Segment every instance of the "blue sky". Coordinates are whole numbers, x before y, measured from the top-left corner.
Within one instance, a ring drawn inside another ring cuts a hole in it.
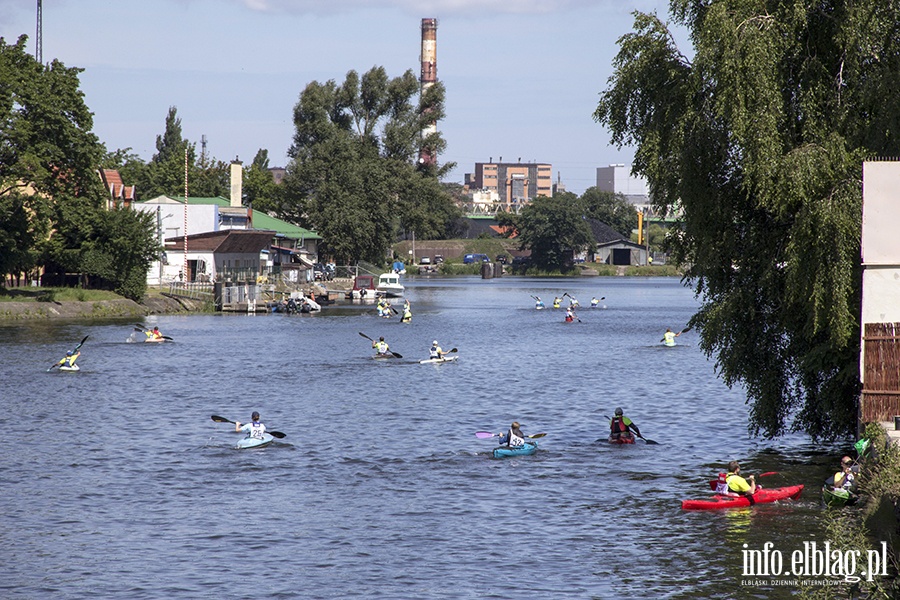
[[[492,160],[549,162],[568,189],[579,194],[595,183],[595,168],[613,163],[630,163],[633,151],[610,146],[608,132],[591,117],[610,74],[618,37],[632,30],[633,11],[656,12],[666,19],[668,0],[43,0],[43,57],[85,69],[80,78],[88,107],[94,112],[94,131],[109,149],[128,148],[146,160],[155,152],[155,137],[163,132],[168,107],[177,107],[185,137],[199,146],[201,135],[207,135],[207,152],[217,159],[251,161],[259,148],[268,148],[271,166],[285,166],[293,134],[292,111],[303,88],[311,81],[342,80],[350,69],[361,73],[379,64],[393,77],[411,68],[418,78],[421,18],[437,17],[437,73],[447,90],[446,118],[438,125],[449,145],[440,160],[459,164],[446,180],[460,183],[476,162]],[[29,36],[29,51],[34,51],[37,0],[0,0],[0,36],[12,44],[22,33]]]

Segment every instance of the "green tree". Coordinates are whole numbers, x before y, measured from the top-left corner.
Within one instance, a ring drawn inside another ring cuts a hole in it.
[[[244,169],[243,180],[243,191],[245,203],[249,206],[253,206],[254,210],[260,210],[265,212],[277,210],[278,203],[279,186],[275,183],[273,175],[269,170],[268,150],[264,149],[259,149],[251,164]]]
[[[599,190],[596,186],[591,186],[581,195],[581,200],[585,208],[585,215],[605,223],[627,238],[638,225],[637,211],[634,206],[629,203],[623,195]]]
[[[450,196],[436,182],[447,166],[418,163],[417,156],[422,128],[429,120],[442,116],[443,88],[437,83],[415,106],[412,99],[418,91],[418,83],[411,70],[391,80],[382,67],[374,67],[361,76],[350,70],[341,86],[332,80],[325,83],[312,82],[304,89],[294,110],[295,134],[282,193],[275,200],[275,213],[282,218],[316,230],[324,238],[323,249],[342,262],[362,260],[381,263],[387,258],[387,251],[401,228],[439,234],[447,230],[446,221],[456,216]],[[443,148],[439,133],[426,138],[430,148],[438,151]]]
[[[870,1],[811,3],[674,0],[671,4],[673,21],[687,28],[695,47],[690,61],[678,50],[668,29],[655,15],[635,13],[635,31],[621,38],[613,76],[593,116],[610,128],[614,143],[636,145],[634,168],[648,178],[654,200],[662,209],[680,204],[684,214],[679,232],[669,238],[676,259],[682,261],[704,304],[692,322],[700,328],[702,349],[716,356],[718,370],[729,385],[741,382],[749,394],[751,431],[772,438],[792,428],[823,438],[854,432],[858,385],[860,270],[861,161],[866,155],[897,156],[900,106],[886,100],[897,90],[900,56],[894,49],[900,36],[900,6]]]
[[[506,213],[498,214],[498,220],[501,226],[512,228],[516,231],[520,249],[530,249],[532,262],[537,268],[548,271],[564,271],[570,267],[572,254],[588,249],[594,242],[593,234],[584,217],[585,212],[584,207],[579,198],[571,192],[564,192],[552,197],[539,196],[524,207],[518,215]]]

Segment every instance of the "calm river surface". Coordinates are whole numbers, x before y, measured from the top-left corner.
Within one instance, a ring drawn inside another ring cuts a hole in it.
[[[845,449],[815,446],[800,436],[770,442],[747,437],[744,393],[724,387],[690,331],[671,349],[658,344],[667,326],[679,331],[698,306],[692,292],[672,278],[523,279],[421,279],[405,281],[414,316],[412,324],[377,318],[373,307],[329,308],[316,315],[188,315],[149,317],[143,322],[177,341],[160,345],[126,342],[133,329],[128,321],[0,323],[0,395],[3,405],[2,532],[0,598],[512,598],[675,598],[788,597],[796,588],[747,584],[741,570],[743,543],[756,550],[769,540],[786,555],[821,537],[819,487]],[[679,500],[710,495],[707,483],[731,459],[741,460],[745,472],[779,471],[769,485],[807,484],[800,501],[731,511],[683,512]],[[476,430],[502,431],[518,419],[526,433],[548,432],[535,456],[493,460],[491,440],[475,439]],[[253,410],[287,438],[261,451],[235,451],[233,425],[213,423],[211,414],[245,422]],[[619,405],[657,445],[609,446],[605,418]],[[534,311],[532,294],[550,300],[565,291],[580,299],[579,323],[565,324],[560,310]],[[460,352],[456,364],[420,365],[433,339]],[[78,373],[45,372],[86,334]],[[359,335],[384,336],[401,360],[372,361],[370,343]],[[591,295],[604,296],[600,309],[587,308]]]

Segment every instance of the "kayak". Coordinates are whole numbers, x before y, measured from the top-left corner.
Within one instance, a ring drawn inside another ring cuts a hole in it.
[[[752,496],[752,500],[746,496],[732,496],[716,495],[709,499],[682,500],[682,510],[707,510],[746,507],[755,504],[769,503],[789,499],[797,499],[804,488],[803,484],[778,488],[766,488],[760,489]]]
[[[439,364],[447,362],[452,362],[457,361],[458,355],[452,356],[444,356],[440,358],[432,358],[421,360],[420,359],[419,364]]]
[[[156,339],[152,338],[147,338],[143,341],[146,343],[163,343],[169,341],[164,338],[160,338]]]
[[[246,437],[240,440],[236,445],[236,449],[242,449],[261,448],[273,443],[275,437],[268,433],[263,433],[263,437],[261,438]]]
[[[76,372],[80,371],[80,367],[76,364],[77,365],[67,366],[60,366],[59,369],[60,371],[71,372]]]
[[[831,507],[838,508],[848,505],[853,505],[856,501],[856,496],[847,490],[839,488],[836,489],[826,485],[822,489],[823,500],[827,506]]]
[[[380,359],[392,359],[396,357],[393,354],[389,353],[384,354],[378,353],[372,356],[372,358],[377,360]]]
[[[518,456],[531,455],[535,453],[537,449],[537,442],[531,441],[526,441],[524,445],[520,447],[514,447],[502,446],[498,447],[493,450],[493,458],[499,458],[511,456]]]
[[[623,437],[613,438],[611,435],[608,439],[609,444],[635,444],[635,437]]]

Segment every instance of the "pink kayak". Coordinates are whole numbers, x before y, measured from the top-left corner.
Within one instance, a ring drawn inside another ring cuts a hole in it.
[[[759,489],[752,497],[744,496],[732,496],[716,495],[708,499],[682,500],[682,510],[708,510],[744,507],[764,503],[770,503],[787,499],[797,499],[805,486],[797,485],[778,488],[767,488]]]

